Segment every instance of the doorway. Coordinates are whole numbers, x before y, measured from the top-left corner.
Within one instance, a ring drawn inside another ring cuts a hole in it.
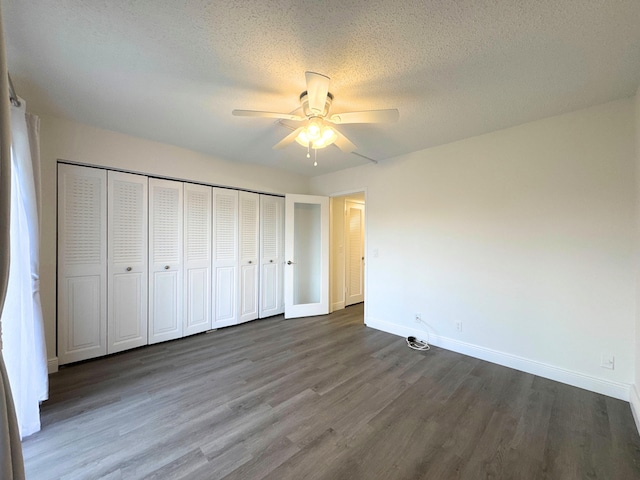
[[[330,310],[335,311],[357,303],[364,303],[365,272],[365,193],[362,191],[331,197],[330,208],[331,235],[330,242]]]

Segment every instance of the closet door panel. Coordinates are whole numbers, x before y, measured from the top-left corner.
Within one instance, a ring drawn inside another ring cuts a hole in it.
[[[237,267],[218,267],[216,270],[216,318],[219,323],[224,323],[228,320],[233,322],[227,324],[236,324],[235,317],[237,298],[237,290],[236,286],[237,282],[236,275]]]
[[[238,320],[238,201],[238,191],[220,188],[214,188],[213,193],[214,197],[213,204],[213,226],[214,230],[213,239],[213,262],[214,266],[213,287],[215,302],[213,328],[217,328],[236,324]]]
[[[255,264],[241,266],[241,273],[240,280],[241,288],[240,307],[241,309],[239,323],[249,321],[258,318],[258,269],[257,259]]]
[[[184,257],[185,267],[184,290],[184,336],[199,333],[211,329],[211,309],[212,301],[211,278],[212,274],[211,259],[212,187],[189,184],[184,184],[185,201],[184,226],[184,240],[185,250]]]
[[[260,195],[260,202],[260,296],[259,317],[263,318],[283,313],[284,309],[283,284],[284,274],[284,198],[265,195]]]
[[[147,274],[143,274],[124,274],[114,275],[110,282],[110,287],[109,297],[113,300],[109,304],[109,317],[115,320],[108,325],[109,353],[136,347],[147,343],[147,288]]]
[[[109,171],[108,176],[108,325],[107,333],[108,353],[113,353],[144,345],[148,343],[148,199],[147,190],[148,180],[146,176]]]
[[[254,193],[244,192],[239,192],[239,241],[240,253],[239,259],[240,269],[240,293],[239,302],[240,308],[239,323],[249,321],[258,318],[259,253],[259,224],[260,196]]]
[[[210,286],[211,282],[211,268],[190,268],[185,270],[185,295],[184,299],[185,309],[185,313],[184,336],[190,335],[209,330],[211,326],[210,306],[211,294]]]
[[[180,324],[178,321],[178,276],[176,272],[166,271],[153,272],[153,279],[152,283],[154,290],[152,309],[153,313],[153,324],[151,331],[154,338],[154,343],[160,341],[181,337],[178,333]],[[170,336],[170,338],[157,339],[163,336]]]
[[[269,316],[278,309],[278,292],[277,285],[279,278],[278,265],[272,263],[268,264],[263,263],[261,272],[260,307],[260,317],[263,318]]]
[[[183,186],[181,182],[149,178],[149,185],[149,280],[149,343],[155,343],[182,337],[183,333],[182,309],[183,283]]]
[[[64,311],[67,323],[64,336],[65,354],[74,356],[73,361],[104,354],[103,338],[104,334],[103,324],[100,320],[103,308],[102,293],[105,287],[104,282],[100,275],[79,275],[77,276],[67,277],[65,286],[66,294],[66,299]],[[84,355],[95,350],[101,351],[96,355],[86,356]]]
[[[58,168],[58,358],[60,365],[105,355],[107,351],[106,333],[107,329],[107,250],[106,246],[107,224],[107,174],[105,170],[93,168],[60,164]]]

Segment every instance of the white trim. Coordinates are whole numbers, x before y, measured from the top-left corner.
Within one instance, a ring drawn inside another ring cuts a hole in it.
[[[419,339],[426,340],[431,344],[442,348],[525,372],[598,393],[629,402],[631,385],[623,383],[609,381],[581,373],[572,371],[537,361],[529,359],[445,337],[429,334],[423,330],[376,319],[369,318],[364,321],[367,326],[403,337],[414,336]],[[640,414],[640,399],[636,405]]]
[[[59,365],[57,356],[52,358],[49,358],[47,362],[48,372],[50,374],[58,372],[58,367]]]
[[[369,259],[367,254],[369,246],[368,235],[369,229],[365,210],[365,230],[364,235],[365,235],[364,244],[365,259],[364,272],[363,271],[365,285],[364,290],[364,310],[365,326],[368,313],[368,285],[370,284],[368,276],[369,269],[368,267]],[[328,195],[330,198],[346,196],[357,193],[364,193],[365,200],[364,201],[365,209],[368,203],[368,187],[364,186],[363,187],[351,189],[339,192],[335,192]],[[346,304],[346,301],[342,302]]]
[[[640,434],[640,395],[636,385],[630,385],[630,391],[629,400],[633,417],[635,422],[636,428]]]
[[[363,187],[361,188],[357,188],[344,191],[335,193],[329,194],[329,197],[333,198],[334,197],[338,197],[347,196],[352,194],[363,193],[365,194],[365,205],[366,203],[367,187]]]

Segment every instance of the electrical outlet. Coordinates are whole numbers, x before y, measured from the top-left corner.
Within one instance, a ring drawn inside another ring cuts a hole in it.
[[[462,332],[462,321],[456,321],[456,329],[458,332]]]
[[[421,313],[416,313],[415,315],[415,319],[418,323],[422,322],[422,320]]]
[[[615,366],[615,357],[612,353],[603,352],[601,355],[601,366],[602,368],[614,370]]]

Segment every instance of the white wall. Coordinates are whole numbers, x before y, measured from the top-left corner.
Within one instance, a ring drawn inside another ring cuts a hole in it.
[[[441,346],[626,399],[634,379],[635,345],[635,271],[634,267],[635,203],[634,100],[625,99],[395,158],[391,160],[313,178],[310,186],[313,194],[329,194],[367,187],[367,324],[402,335],[426,336]],[[615,371],[600,368],[601,352],[615,354]],[[419,311],[428,327],[417,324],[413,316]],[[455,330],[457,321],[462,322],[462,333]]]
[[[41,121],[42,202],[41,295],[48,355],[51,360],[55,356],[56,331],[56,164],[59,159],[161,176],[245,189],[268,193],[308,193],[309,181],[306,177],[270,168],[230,162],[181,148],[92,127],[56,118],[42,116]]]
[[[636,273],[637,271],[636,283],[637,292],[636,303],[635,347],[635,366],[634,387],[631,392],[630,398],[631,402],[632,410],[638,431],[640,432],[640,255],[636,255]],[[637,231],[636,244],[637,252],[640,253],[640,85],[635,96],[635,129],[636,151],[636,188],[637,196],[636,201],[637,213]]]

